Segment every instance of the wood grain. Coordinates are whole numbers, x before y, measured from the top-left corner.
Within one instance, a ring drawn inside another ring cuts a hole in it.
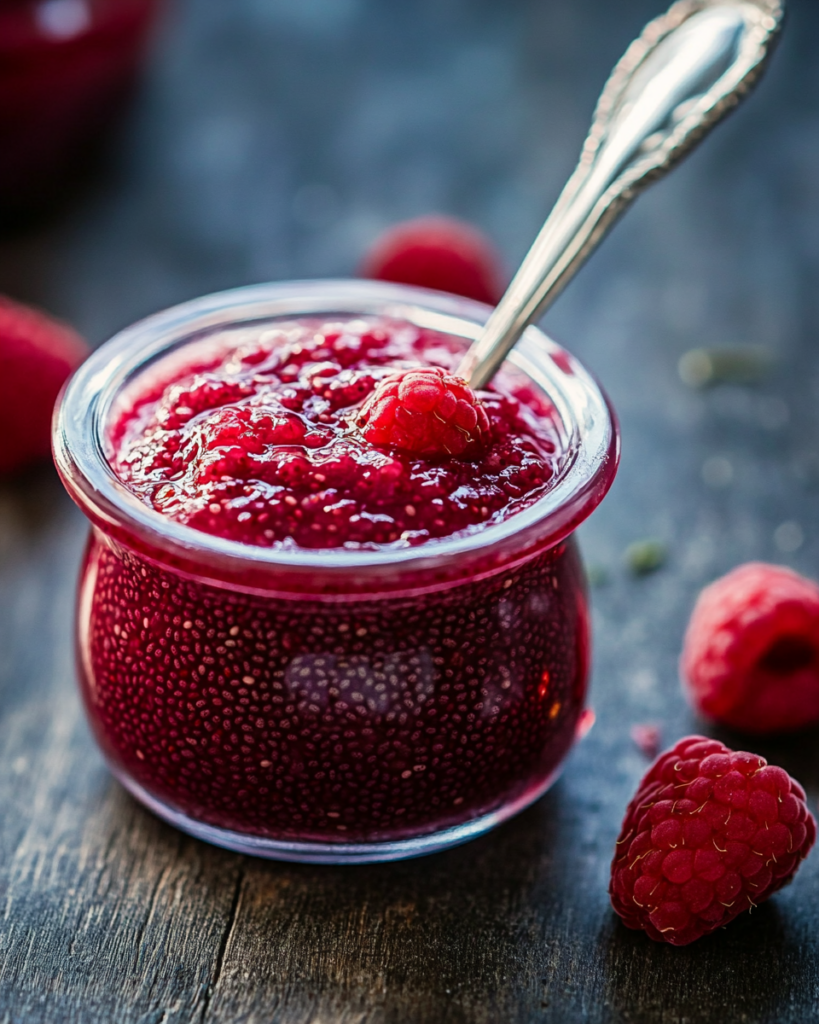
[[[646,763],[628,736],[634,722],[658,722],[667,743],[704,726],[688,712],[675,679],[684,621],[700,586],[742,560],[762,557],[819,577],[819,438],[816,283],[819,278],[819,11],[814,0],[794,0],[782,49],[758,94],[683,167],[642,199],[551,312],[548,325],[601,376],[621,413],[625,456],[615,489],[582,534],[588,560],[609,577],[595,592],[594,730],[570,757],[563,779],[537,806],[480,841],[418,862],[342,869],[273,864],[230,854],[184,837],[139,808],[108,775],[85,724],[75,689],[71,635],[75,583],[86,527],[48,468],[0,486],[0,1024],[229,1024],[566,1022],[793,1024],[819,1019],[819,857],[812,855],[791,887],[726,930],[683,950],[664,948],[620,926],[607,904],[608,867],[622,811]],[[97,342],[138,315],[207,290],[268,278],[350,274],[368,241],[384,223],[438,208],[470,218],[497,238],[511,266],[520,258],[573,162],[598,89],[625,45],[658,9],[654,0],[450,0],[438,2],[187,0],[170,10],[136,108],[99,179],[62,218],[0,244],[0,290],[60,312]],[[675,373],[679,356],[693,346],[750,342],[773,347],[778,369],[757,388],[686,389]],[[819,734],[752,744],[819,795]],[[621,563],[628,542],[656,536],[670,547],[667,566],[640,580]],[[797,522],[805,538],[796,551],[776,547],[781,523]],[[702,467],[714,457],[729,461],[731,478],[715,489]],[[709,731],[736,746],[750,741]]]

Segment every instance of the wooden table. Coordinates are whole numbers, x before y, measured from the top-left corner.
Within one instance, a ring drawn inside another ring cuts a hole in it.
[[[269,863],[224,852],[178,834],[135,804],[110,777],[88,733],[75,691],[71,633],[75,581],[86,525],[47,469],[0,487],[0,896],[0,1023],[167,1024],[171,1022],[480,1022],[485,1021],[802,1022],[819,1018],[819,855],[814,853],[790,888],[720,933],[679,951],[622,928],[607,904],[608,868],[621,814],[646,763],[629,735],[633,723],[659,722],[666,742],[701,729],[780,762],[807,786],[814,809],[819,788],[817,734],[773,742],[721,736],[695,720],[682,699],[675,670],[684,624],[700,586],[743,560],[767,558],[819,576],[819,59],[819,4],[795,0],[781,50],[758,94],[689,161],[639,203],[550,314],[546,323],[601,376],[623,419],[624,458],[619,478],[604,506],[581,532],[588,561],[609,578],[593,591],[596,638],[593,693],[598,725],[570,757],[563,779],[537,806],[478,842],[422,861],[339,869]],[[384,224],[438,208],[469,218],[494,235],[513,268],[573,165],[597,92],[615,58],[657,8],[655,0],[230,0],[186,0],[168,13],[140,99],[108,167],[61,220],[0,244],[0,290],[67,316],[96,343],[141,314],[209,290],[265,279],[352,274],[366,245]],[[681,384],[676,362],[692,346],[761,343],[777,352],[776,370],[756,388],[727,384],[702,392]],[[653,575],[635,578],[621,561],[627,544],[647,536],[667,543],[669,562]]]

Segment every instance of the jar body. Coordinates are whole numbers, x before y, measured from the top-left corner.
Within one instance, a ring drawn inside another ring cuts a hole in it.
[[[619,451],[616,426],[604,394],[580,364],[535,328],[527,330],[504,370],[517,396],[533,409],[549,407],[562,454],[553,483],[530,506],[479,528],[413,545],[266,548],[202,532],[167,517],[129,491],[111,467],[119,418],[159,375],[165,380],[191,365],[189,345],[231,344],[302,317],[383,317],[442,332],[464,349],[492,310],[454,296],[376,282],[315,281],[261,285],[193,300],[130,327],[91,354],[69,383],[54,416],[54,455],[63,483],[93,525],[80,580],[77,625],[81,688],[93,730],[114,772],[136,797],[166,820],[201,838],[239,851],[282,859],[338,863],[393,859],[431,852],[477,836],[531,803],[547,788],[590,713],[583,713],[589,658],[588,600],[573,532],[603,498],[616,472]]]
[[[412,596],[340,599],[266,597],[204,583],[163,567],[93,530],[80,581],[78,632],[82,691],[95,734],[118,777],[162,815],[192,832],[247,852],[324,861],[383,859],[441,848],[485,830],[538,797],[553,779],[576,734],[586,694],[589,633],[585,586],[575,543],[570,538],[507,571]]]

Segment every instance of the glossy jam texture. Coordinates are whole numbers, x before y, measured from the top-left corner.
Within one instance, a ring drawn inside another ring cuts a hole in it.
[[[404,547],[479,529],[508,517],[542,496],[559,470],[560,450],[552,406],[531,388],[509,381],[479,395],[491,423],[489,442],[467,458],[430,458],[368,442],[356,424],[356,415],[379,381],[399,369],[422,365],[454,366],[462,349],[452,337],[398,321],[366,318],[342,321],[300,320],[226,335],[190,346],[187,363],[170,373],[160,365],[120,413],[110,437],[114,470],[135,494],[165,516],[214,535],[249,544],[278,548],[356,548],[389,545]]]
[[[585,696],[588,654],[587,609],[580,564],[572,541],[537,555],[515,570],[410,598],[332,602],[264,598],[197,583],[93,536],[86,557],[80,595],[79,642],[84,696],[93,728],[116,770],[166,806],[197,822],[278,841],[379,842],[432,833],[535,797],[551,779],[574,739]]]

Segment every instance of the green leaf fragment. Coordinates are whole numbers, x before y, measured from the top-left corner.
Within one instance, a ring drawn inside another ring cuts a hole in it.
[[[655,571],[663,565],[667,558],[667,548],[661,541],[654,539],[643,539],[632,543],[628,546],[624,554],[624,561],[628,569],[635,575],[645,575]]]
[[[702,388],[721,383],[748,384],[758,383],[768,375],[774,363],[773,351],[764,346],[750,346],[715,348],[696,348],[688,351],[681,358],[678,365],[679,376],[684,383],[693,388]]]
[[[586,566],[585,570],[588,583],[590,587],[595,588],[604,586],[608,583],[610,578],[608,571],[605,566],[593,563]]]

